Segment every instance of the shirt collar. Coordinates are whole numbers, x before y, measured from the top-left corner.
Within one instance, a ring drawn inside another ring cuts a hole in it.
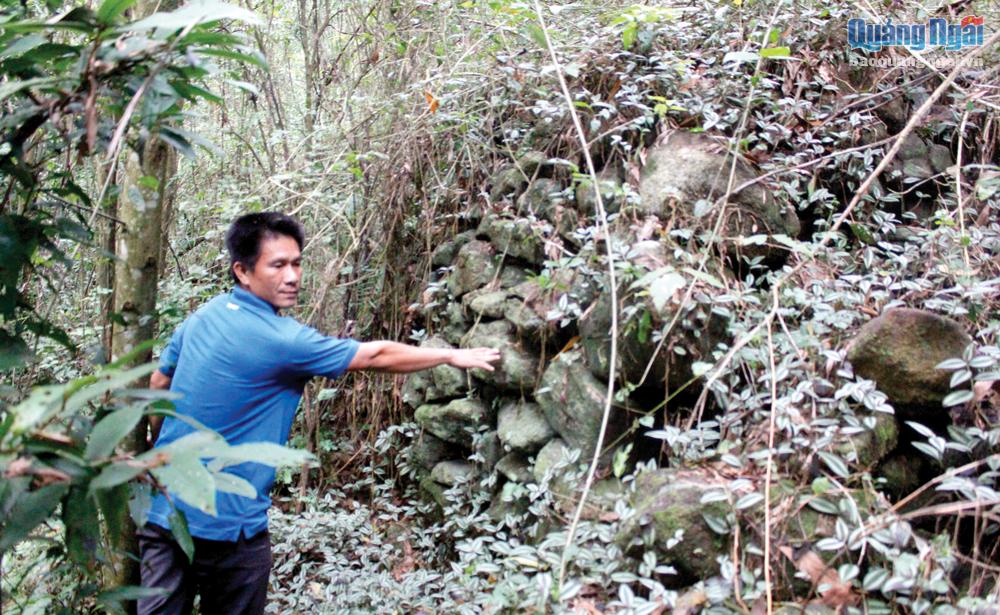
[[[249,291],[239,286],[235,286],[231,294],[233,301],[238,304],[253,309],[263,311],[270,314],[277,314],[278,310],[268,302]]]

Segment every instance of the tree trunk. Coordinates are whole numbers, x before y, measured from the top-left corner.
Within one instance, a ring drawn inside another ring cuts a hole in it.
[[[116,313],[121,320],[113,326],[112,343],[112,359],[116,360],[132,352],[143,342],[156,337],[158,325],[156,307],[162,235],[162,210],[174,166],[176,152],[153,134],[144,144],[141,152],[129,151],[123,168],[118,206],[118,214],[123,225],[117,234],[114,304]],[[121,535],[110,537],[114,548],[113,581],[116,586],[138,585],[140,580],[138,561],[126,554],[138,554],[138,543],[133,522],[126,510],[117,527],[123,527]],[[144,419],[121,444],[123,452],[139,453],[146,450],[147,423]],[[151,360],[151,350],[147,348],[128,360],[131,366]],[[139,382],[135,386],[147,386],[148,382]]]

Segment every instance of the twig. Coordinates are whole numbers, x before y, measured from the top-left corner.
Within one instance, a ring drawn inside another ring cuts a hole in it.
[[[964,134],[970,110],[966,109],[963,114],[958,134],[958,139],[955,170],[955,186],[960,234],[960,240],[966,272],[971,269],[968,247],[968,240],[966,233],[964,219],[964,212],[961,188],[962,178],[962,152],[964,145]]]
[[[559,569],[555,589],[561,591],[565,574],[568,554],[572,546],[585,504],[595,477],[611,411],[614,394],[615,367],[617,363],[618,311],[617,285],[614,252],[598,177],[587,144],[587,139],[568,88],[563,70],[556,53],[538,0],[533,0],[535,12],[564,97],[578,137],[580,141],[595,195],[596,213],[598,224],[603,234],[606,247],[609,282],[611,319],[610,328],[611,344],[609,360],[607,393],[605,399],[601,425],[582,492],[567,533],[567,537],[560,559]]]
[[[774,344],[772,334],[773,319],[767,328],[770,380],[770,407],[769,416],[768,439],[764,493],[764,577],[768,615],[773,614],[773,599],[771,573],[771,506],[770,502],[777,405],[777,385]],[[779,302],[778,289],[774,287],[772,311],[777,314]]]

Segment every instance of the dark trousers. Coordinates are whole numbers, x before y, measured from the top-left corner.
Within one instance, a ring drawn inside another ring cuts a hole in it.
[[[152,524],[148,524],[138,531],[141,557],[141,581],[143,587],[162,588],[169,592],[164,595],[138,600],[138,615],[186,615],[191,613],[196,594],[201,596],[200,611],[203,615],[259,615],[264,614],[271,563],[270,535],[265,531],[248,539],[241,536],[238,542],[206,540],[194,537],[195,550],[194,561],[190,562],[169,531]]]

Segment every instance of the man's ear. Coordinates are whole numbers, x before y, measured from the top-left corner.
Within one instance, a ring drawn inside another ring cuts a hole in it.
[[[249,272],[245,266],[242,262],[236,261],[238,262],[233,263],[232,268],[233,271],[242,286],[249,286]]]

